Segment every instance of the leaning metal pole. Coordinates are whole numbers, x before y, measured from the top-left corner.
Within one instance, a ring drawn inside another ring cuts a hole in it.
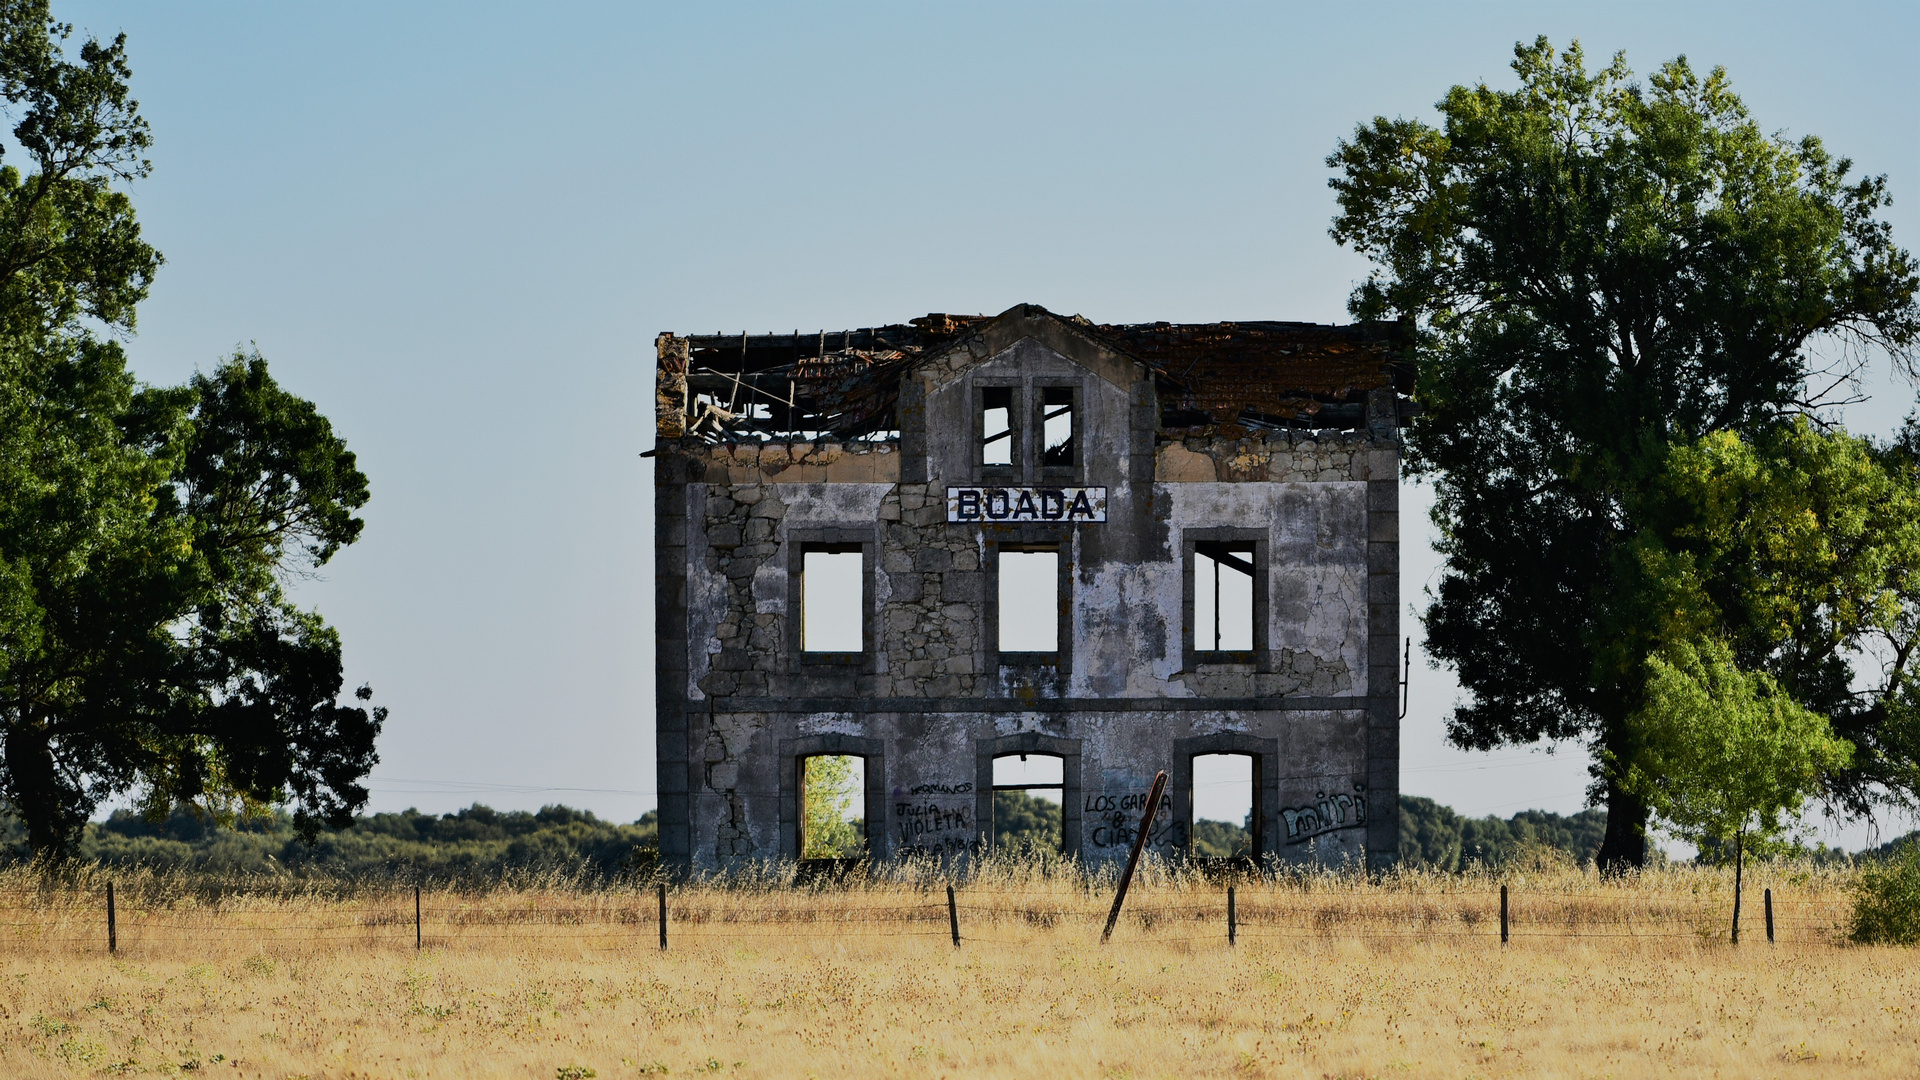
[[[1127,864],[1119,883],[1110,913],[1100,942],[1105,945],[1113,931],[1121,912],[1123,903],[1131,882],[1166,786],[1168,777],[1165,771],[1159,771],[1152,785],[1141,824],[1132,846]]]

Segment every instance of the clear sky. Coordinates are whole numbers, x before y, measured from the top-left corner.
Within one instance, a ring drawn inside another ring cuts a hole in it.
[[[128,33],[136,93],[155,132],[154,175],[133,189],[147,235],[168,257],[129,349],[142,378],[171,383],[255,342],[284,384],[320,404],[373,480],[366,537],[300,592],[343,631],[350,684],[368,680],[390,708],[371,808],[574,805],[626,820],[653,806],[650,500],[651,378],[655,333],[849,328],[1031,302],[1100,321],[1337,320],[1364,264],[1329,241],[1326,154],[1356,123],[1380,114],[1424,115],[1452,83],[1506,84],[1515,40],[1579,38],[1597,63],[1621,48],[1641,73],[1682,52],[1702,68],[1722,64],[1764,127],[1821,137],[1865,171],[1892,177],[1896,236],[1920,245],[1919,8],[1906,4],[1615,3],[1586,4],[480,4],[55,3],[84,33]],[[1580,809],[1587,761],[1581,752],[1464,754],[1443,747],[1441,724],[1455,684],[1423,664],[1416,645],[1402,784],[1473,814]],[[1913,388],[1883,379],[1855,426],[1884,433],[1913,406]],[[1434,568],[1425,522],[1409,513],[1403,566],[1410,605]]]

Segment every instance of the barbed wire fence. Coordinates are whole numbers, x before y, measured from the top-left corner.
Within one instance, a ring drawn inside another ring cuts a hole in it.
[[[740,892],[697,885],[626,891],[590,904],[526,895],[494,903],[465,893],[396,889],[392,899],[313,903],[251,898],[244,902],[182,906],[106,895],[69,895],[36,905],[0,907],[0,935],[14,944],[130,956],[175,942],[220,938],[265,949],[280,944],[388,950],[524,944],[598,952],[623,952],[760,940],[909,938],[948,939],[955,945],[1032,945],[1036,932],[1097,942],[1109,899],[1101,890],[1026,889],[963,881],[946,884],[945,896],[935,887]],[[1521,886],[1427,893],[1381,889],[1314,894],[1280,882],[1251,880],[1214,889],[1143,887],[1125,907],[1115,940],[1235,947],[1278,940],[1471,941],[1522,948],[1531,942],[1583,940],[1726,942],[1731,924],[1730,898],[1710,892],[1694,895],[1637,890],[1632,886],[1592,889]],[[1758,891],[1742,919],[1746,942],[1823,946],[1843,945],[1851,902],[1843,897],[1779,893],[1770,887]]]

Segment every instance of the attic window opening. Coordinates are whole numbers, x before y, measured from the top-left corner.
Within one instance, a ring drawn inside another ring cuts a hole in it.
[[[990,387],[982,390],[981,399],[981,462],[983,466],[1012,467],[1014,447],[1012,419],[1013,415],[1013,387]]]
[[[1076,426],[1073,387],[1044,387],[1042,391],[1042,412],[1041,423],[1043,439],[1042,467],[1070,467],[1076,464]]]

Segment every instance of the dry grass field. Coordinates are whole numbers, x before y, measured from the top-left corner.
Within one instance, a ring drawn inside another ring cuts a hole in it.
[[[427,891],[416,951],[413,891],[265,880],[224,886],[139,874],[118,881],[118,955],[106,954],[103,879],[82,875],[56,882],[22,871],[0,874],[0,1076],[186,1075],[220,1077],[854,1077],[1364,1077],[1920,1076],[1920,974],[1911,951],[1840,945],[1847,874],[1773,867],[1753,873],[1743,944],[1725,943],[1730,874],[1670,868],[1617,884],[1562,866],[1466,878],[1410,874],[1373,883],[1342,873],[1238,884],[1239,942],[1227,946],[1224,887],[1213,881],[1148,872],[1111,943],[1098,944],[1111,886],[1015,866],[988,870],[958,889],[962,948],[949,940],[944,882],[928,877],[798,889],[750,880],[673,889],[667,952],[658,951],[652,888],[589,888],[538,880],[476,892]],[[1498,886],[1512,887],[1513,942],[1498,943]],[[1774,888],[1779,942],[1767,944],[1759,898]]]

